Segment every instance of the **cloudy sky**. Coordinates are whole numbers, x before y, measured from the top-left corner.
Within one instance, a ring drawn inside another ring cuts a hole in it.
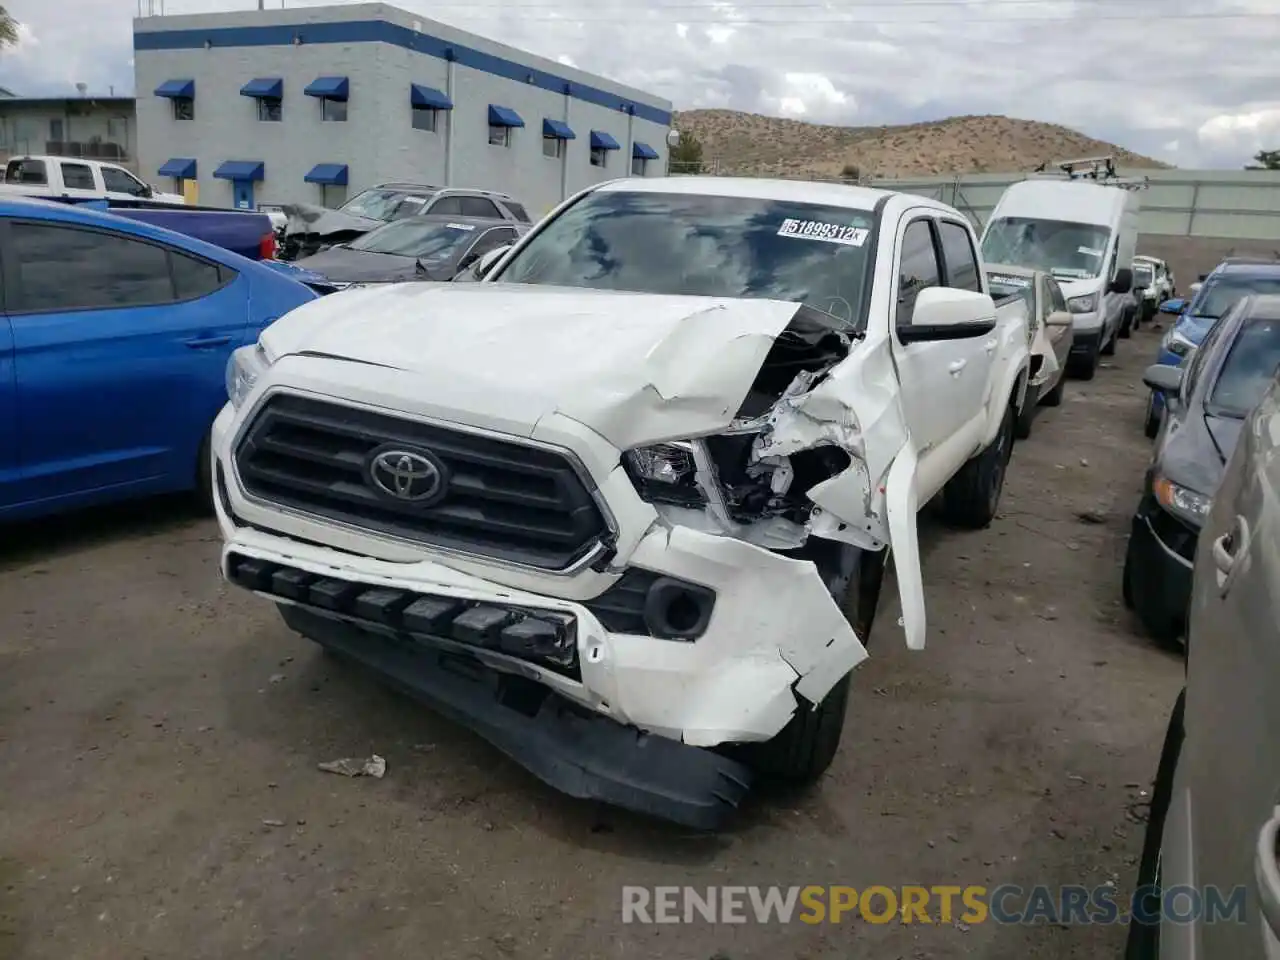
[[[665,96],[679,108],[723,107],[834,124],[896,124],[963,114],[995,113],[1060,123],[1184,167],[1241,167],[1260,148],[1280,148],[1280,0],[764,0],[399,0],[398,6]],[[19,46],[0,53],[0,83],[22,94],[72,93],[78,80],[95,92],[132,93],[131,17],[150,4],[170,14],[256,8],[258,0],[6,0],[7,9],[21,22]],[[267,7],[320,5],[319,0],[265,0]]]

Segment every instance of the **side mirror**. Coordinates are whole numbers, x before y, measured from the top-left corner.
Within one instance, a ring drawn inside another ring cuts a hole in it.
[[[489,251],[480,257],[474,272],[477,280],[483,279],[503,256],[509,251],[514,244],[510,243]]]
[[[1068,311],[1052,311],[1046,318],[1045,323],[1047,327],[1069,327],[1073,325],[1072,314]]]
[[[1185,311],[1188,305],[1188,301],[1182,298],[1176,298],[1163,301],[1158,308],[1158,312],[1162,314],[1175,315],[1180,315]]]
[[[904,344],[944,340],[966,339],[986,335],[996,328],[996,309],[992,298],[985,294],[947,287],[926,287],[917,294],[910,323],[898,324],[898,339]]]
[[[1145,371],[1142,378],[1145,385],[1155,391],[1165,394],[1166,396],[1176,394],[1180,391],[1184,374],[1184,368],[1161,364],[1150,365]]]
[[[1133,274],[1130,268],[1121,267],[1117,269],[1115,276],[1111,283],[1110,287],[1111,291],[1120,294],[1125,294],[1130,292],[1133,287]]]

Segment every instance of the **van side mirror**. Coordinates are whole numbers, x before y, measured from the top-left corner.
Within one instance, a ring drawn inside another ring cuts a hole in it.
[[[1122,267],[1117,270],[1110,287],[1111,291],[1120,294],[1127,294],[1133,289],[1133,274],[1130,268]]]

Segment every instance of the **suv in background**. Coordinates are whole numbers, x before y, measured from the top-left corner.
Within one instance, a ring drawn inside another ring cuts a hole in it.
[[[422,214],[472,217],[526,224],[531,220],[524,206],[506,194],[494,191],[394,182],[374,185],[359,193],[335,210],[312,204],[286,204],[281,208],[288,218],[279,256],[284,261],[313,255],[336,244],[350,241],[388,222]]]

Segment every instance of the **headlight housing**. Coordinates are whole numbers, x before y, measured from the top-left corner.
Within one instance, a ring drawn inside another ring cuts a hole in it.
[[[233,407],[238,409],[253,388],[261,374],[267,370],[270,365],[265,352],[260,344],[237,348],[229,357],[225,372],[225,379],[227,396]]]
[[[696,482],[697,469],[694,443],[689,441],[672,441],[627,451],[622,457],[623,465],[641,498],[650,503],[660,503],[691,507],[705,506],[708,501]]]
[[[1161,346],[1163,350],[1170,352],[1181,358],[1185,358],[1198,345],[1175,329],[1169,331],[1162,341]]]
[[[1212,503],[1211,497],[1177,484],[1158,474],[1153,481],[1153,493],[1160,506],[1170,513],[1198,528],[1202,526]]]
[[[1090,294],[1068,298],[1067,303],[1068,309],[1073,313],[1088,313],[1096,311],[1098,302],[1098,296],[1095,292]]]

